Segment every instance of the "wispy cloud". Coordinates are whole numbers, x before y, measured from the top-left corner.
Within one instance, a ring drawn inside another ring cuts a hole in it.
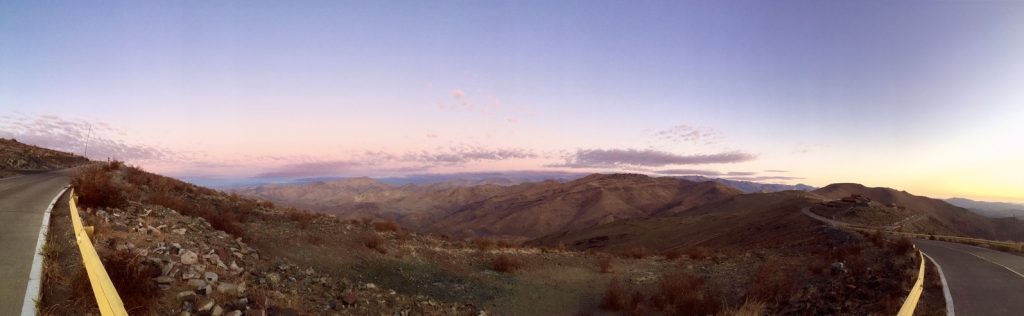
[[[0,136],[8,138],[15,138],[22,142],[58,150],[82,154],[94,159],[104,159],[109,158],[132,161],[178,159],[179,155],[167,149],[145,145],[128,143],[122,139],[124,132],[114,128],[103,122],[92,122],[84,120],[70,120],[51,115],[30,116],[26,115],[2,115],[0,119]]]
[[[767,169],[763,171],[767,173],[786,173],[790,172],[787,170],[771,169]]]
[[[700,127],[684,124],[680,124],[664,130],[655,131],[654,136],[661,140],[676,142],[687,142],[708,145],[719,143],[724,139],[724,135],[716,129],[705,127]]]
[[[732,180],[743,181],[750,181],[755,182],[759,181],[782,180],[799,180],[806,179],[801,177],[781,176],[753,176],[751,177],[727,177],[726,179]]]
[[[698,154],[684,155],[649,149],[645,150],[631,149],[582,149],[565,157],[563,163],[550,164],[549,167],[588,168],[618,168],[631,166],[658,167],[672,165],[689,165],[735,163],[749,161],[755,159],[757,155],[738,151],[726,152],[711,154]]]
[[[514,148],[500,149],[493,149],[469,146],[454,146],[431,151],[425,150],[396,154],[379,151],[367,151],[350,159],[328,160],[320,160],[287,164],[275,167],[257,175],[256,178],[293,178],[323,176],[356,175],[389,174],[404,174],[429,171],[435,168],[444,167],[457,167],[466,165],[474,162],[537,158],[539,155],[530,150]]]
[[[659,170],[654,172],[664,175],[690,175],[713,176],[719,176],[723,174],[718,171],[711,170],[689,169],[669,169],[667,170]]]

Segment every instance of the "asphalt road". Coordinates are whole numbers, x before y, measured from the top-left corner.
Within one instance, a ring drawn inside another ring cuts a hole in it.
[[[927,240],[914,240],[918,248],[937,262],[945,277],[952,298],[955,314],[964,315],[1024,315],[1024,257],[979,247],[955,243]]]
[[[39,232],[42,222],[44,212],[57,194],[68,184],[70,173],[69,169],[53,172],[24,175],[0,180],[0,315],[20,315]]]

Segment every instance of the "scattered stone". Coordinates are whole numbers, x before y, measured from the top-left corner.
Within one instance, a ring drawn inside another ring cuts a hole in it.
[[[268,273],[266,277],[270,284],[274,285],[278,284],[281,280],[281,276],[277,273],[273,272],[269,273]]]
[[[235,285],[231,283],[221,282],[223,283],[218,284],[217,288],[217,292],[220,293],[228,295],[236,296],[240,293],[239,292],[238,286]]]
[[[188,250],[181,254],[180,258],[181,263],[186,265],[190,265],[198,263],[198,255],[190,250]]]
[[[238,310],[235,310],[230,312],[226,314],[224,315],[226,316],[242,316],[243,314],[242,312]]]
[[[224,313],[224,311],[222,307],[218,305],[214,307],[211,313],[212,316],[222,316]]]
[[[212,272],[205,272],[204,275],[204,280],[209,283],[215,283],[217,282],[219,277],[218,276],[216,273]]]
[[[179,235],[185,235],[187,231],[187,229],[185,228],[180,228],[178,229],[174,229],[173,228],[172,233]]]
[[[354,305],[357,301],[357,299],[356,294],[349,290],[346,290],[342,295],[342,302],[346,305]]]
[[[205,287],[207,285],[206,281],[199,279],[189,279],[187,285],[191,288],[197,289]]]
[[[173,278],[172,278],[168,276],[162,276],[154,278],[155,281],[160,284],[169,284],[173,282]]]
[[[180,300],[194,300],[197,294],[193,291],[182,291],[177,294],[177,298]]]
[[[214,308],[215,302],[213,299],[208,299],[208,300],[204,302],[205,303],[198,305],[200,306],[198,310],[198,311],[203,312],[209,311]]]

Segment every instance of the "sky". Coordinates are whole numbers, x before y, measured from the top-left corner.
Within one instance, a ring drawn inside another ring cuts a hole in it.
[[[189,179],[227,179],[373,176],[494,171],[631,172],[659,175],[695,174],[743,180],[822,186],[840,181],[891,187],[922,195],[1024,202],[1024,38],[1024,1],[181,1],[0,1],[0,136],[104,159],[120,159],[156,172]]]

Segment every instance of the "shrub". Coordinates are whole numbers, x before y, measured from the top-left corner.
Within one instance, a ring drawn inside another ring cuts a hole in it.
[[[665,258],[665,259],[670,261],[675,260],[681,257],[681,253],[679,251],[673,250],[667,250],[662,253],[662,254]]]
[[[385,232],[389,231],[392,232],[396,232],[400,230],[399,225],[391,221],[381,221],[373,223],[373,227],[376,231],[381,232]]]
[[[496,242],[490,239],[484,238],[480,238],[470,241],[479,251],[485,252],[495,248]]]
[[[913,243],[906,237],[901,237],[893,242],[890,246],[890,250],[895,254],[900,255],[904,255],[910,252],[913,248]]]
[[[366,233],[362,239],[363,243],[367,248],[375,250],[382,254],[386,254],[387,251],[384,239],[374,233]]]
[[[746,296],[747,300],[752,300],[774,302],[779,302],[788,299],[797,289],[797,280],[802,273],[787,270],[769,262],[759,268],[749,286]]]
[[[712,315],[717,313],[721,307],[721,303],[716,293],[708,286],[704,280],[683,270],[663,274],[660,281],[657,294],[653,296],[654,305],[669,315]]]
[[[606,310],[618,311],[626,309],[631,305],[631,301],[638,301],[633,298],[637,295],[631,295],[633,291],[620,280],[612,280],[606,289],[602,297],[599,307]]]
[[[602,273],[612,273],[614,270],[613,262],[613,258],[609,256],[600,259],[599,264],[599,271]]]
[[[622,252],[622,256],[623,256],[627,258],[640,259],[645,258],[648,254],[648,252],[646,248],[642,247],[639,247],[635,248],[630,248]]]
[[[111,256],[105,258],[104,267],[124,304],[127,311],[131,314],[148,314],[153,313],[159,292],[157,287],[152,278],[159,276],[162,272],[157,268],[143,261],[141,257],[135,256],[126,250],[116,252]]]
[[[128,201],[123,188],[115,183],[112,177],[112,173],[109,163],[99,167],[94,167],[84,168],[75,173],[71,180],[71,183],[78,197],[78,205],[85,207],[122,207],[127,205]]]
[[[522,263],[515,259],[507,255],[499,255],[492,260],[491,266],[492,270],[500,272],[509,273],[515,272],[515,271],[521,269]]]
[[[709,249],[705,247],[695,246],[687,249],[686,253],[688,257],[694,260],[703,260],[710,257],[711,253]]]

